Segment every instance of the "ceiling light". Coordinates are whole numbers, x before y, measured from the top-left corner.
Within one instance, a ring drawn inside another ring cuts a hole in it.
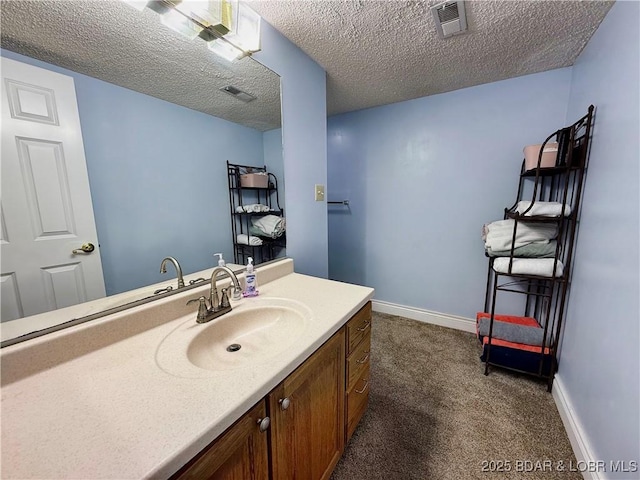
[[[177,4],[174,8],[207,29],[211,29],[221,35],[226,35],[231,29],[232,25],[232,4],[227,0],[209,0],[205,1],[199,0],[184,0]]]
[[[261,17],[249,7],[243,3],[235,1],[234,10],[235,15],[232,15],[232,30],[229,34],[225,35],[226,39],[245,52],[255,52],[260,50],[260,35]]]
[[[221,39],[218,39],[213,41],[209,42],[208,47],[210,50],[228,61],[232,61],[241,58],[246,54],[243,51],[237,48],[233,45]]]
[[[238,59],[260,50],[260,37],[261,17],[250,8],[238,0],[153,0],[146,2],[138,0],[121,0],[141,10],[146,6],[160,15],[162,23],[188,38],[193,39],[198,36],[209,43],[208,47],[215,53],[230,61]]]
[[[146,1],[138,0],[121,0],[125,3],[140,11],[141,11],[146,7],[148,2],[145,0]]]
[[[161,22],[173,30],[190,39],[195,39],[202,30],[202,28],[194,23],[177,10],[170,9],[161,15]]]

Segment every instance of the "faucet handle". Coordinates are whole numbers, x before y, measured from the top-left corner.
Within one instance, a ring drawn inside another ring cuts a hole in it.
[[[222,308],[226,308],[230,307],[229,297],[228,294],[229,289],[233,288],[233,286],[231,286],[222,289],[222,294],[220,302],[220,307]]]
[[[198,298],[196,299],[191,299],[187,302],[187,306],[188,305],[197,301],[199,304],[197,316],[197,323],[203,323],[206,319],[208,313],[208,309],[206,303],[206,299],[203,295]]]

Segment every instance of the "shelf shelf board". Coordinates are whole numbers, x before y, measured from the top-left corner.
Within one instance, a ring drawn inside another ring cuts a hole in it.
[[[516,219],[520,222],[545,223],[556,223],[563,220],[571,220],[574,218],[573,211],[571,215],[554,217],[546,216],[523,216],[518,213],[505,210],[505,216],[509,219]]]
[[[556,175],[580,169],[582,167],[574,166],[569,167],[567,166],[555,166],[557,167],[536,168],[522,172],[520,175],[522,177],[533,177],[535,178],[538,173],[540,177],[544,177]]]
[[[285,213],[284,212],[280,210],[273,210],[275,211],[261,212],[234,212],[233,215],[238,216],[261,216],[270,215],[281,216]]]
[[[552,277],[526,274],[508,273],[499,272],[494,269],[493,270],[496,275],[516,278],[528,280],[538,280],[554,282],[562,283],[566,281],[566,273],[561,276]],[[502,257],[505,258],[510,258],[508,257]]]
[[[274,191],[277,189],[274,187],[245,187],[239,186],[241,187],[230,187],[230,189],[235,191],[244,190],[252,190],[257,191],[255,190],[266,191]]]

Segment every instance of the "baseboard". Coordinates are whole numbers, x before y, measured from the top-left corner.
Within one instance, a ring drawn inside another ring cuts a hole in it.
[[[474,319],[448,314],[395,304],[378,300],[372,300],[372,309],[376,312],[400,316],[422,322],[464,331],[472,333],[476,333],[476,325]]]
[[[560,375],[555,375],[552,391],[552,395],[560,415],[579,466],[587,464],[595,464],[596,460],[580,422],[575,414]],[[590,472],[585,470],[582,474],[585,480],[604,480],[604,477],[597,471]]]

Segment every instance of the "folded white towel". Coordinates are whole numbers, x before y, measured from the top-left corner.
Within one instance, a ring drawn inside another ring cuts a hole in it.
[[[266,205],[262,204],[246,204],[248,205],[240,206],[236,207],[236,213],[262,213],[271,211],[270,207]]]
[[[503,251],[510,250],[512,241],[514,228],[516,225],[514,219],[508,219],[493,222],[483,227],[483,239],[485,242],[485,247],[495,251]],[[547,243],[552,239],[556,238],[557,234],[557,225],[538,223],[527,223],[519,221],[517,224],[515,243],[515,248],[524,245],[535,242],[542,243]]]
[[[254,246],[258,246],[263,244],[263,240],[258,237],[254,236],[249,236],[245,234],[239,234],[236,239],[238,244],[250,245]]]
[[[571,214],[571,205],[565,205],[563,210],[563,204],[559,202],[534,202],[534,203],[530,210],[523,215],[528,216],[539,216],[558,217],[562,215],[567,216]],[[532,202],[528,201],[520,201],[516,206],[516,212],[522,214],[529,208]]]
[[[552,277],[555,259],[551,258],[513,258],[511,273],[516,274],[532,275],[548,277]],[[509,263],[510,259],[507,256],[494,259],[493,268],[496,272],[509,274]],[[560,278],[563,274],[563,264],[558,260],[556,265],[555,276]]]
[[[285,231],[286,227],[286,223],[284,218],[273,215],[268,215],[258,218],[252,219],[253,226],[260,230],[264,235],[273,238],[277,238],[283,235]]]

